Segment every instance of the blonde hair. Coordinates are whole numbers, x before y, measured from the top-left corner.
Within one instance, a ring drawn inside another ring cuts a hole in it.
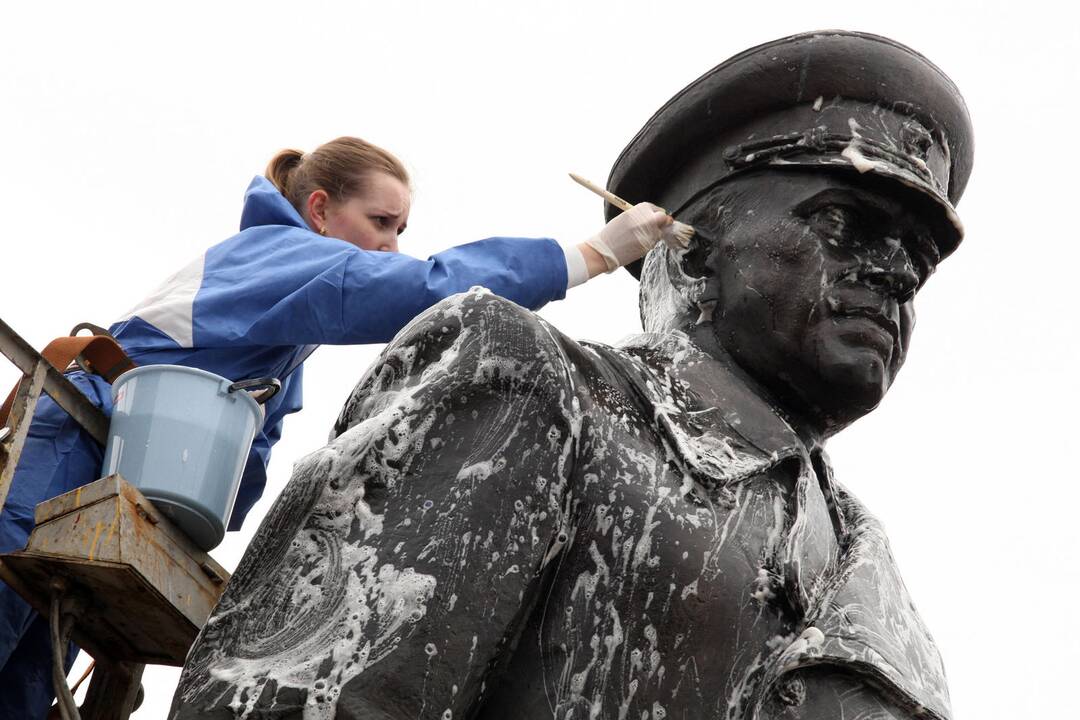
[[[374,173],[383,172],[401,181],[405,186],[409,187],[409,176],[402,162],[389,152],[359,138],[344,136],[323,144],[309,154],[292,148],[281,150],[274,156],[266,168],[265,175],[306,220],[305,206],[310,193],[322,189],[334,200],[339,202],[362,193],[366,190],[369,177]]]

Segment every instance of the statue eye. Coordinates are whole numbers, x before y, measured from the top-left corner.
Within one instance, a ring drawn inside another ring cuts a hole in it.
[[[805,217],[810,229],[831,245],[839,247],[850,247],[856,244],[858,237],[859,215],[854,209],[842,205],[830,204],[818,208]]]
[[[904,247],[920,279],[920,287],[934,271],[941,258],[936,245],[929,231],[922,230],[911,233],[905,238]]]

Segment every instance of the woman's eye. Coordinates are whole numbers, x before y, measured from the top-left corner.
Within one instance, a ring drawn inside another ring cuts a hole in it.
[[[830,244],[836,246],[850,246],[857,241],[858,217],[854,211],[846,207],[835,205],[829,205],[816,210],[808,216],[807,221],[811,229],[822,237]]]
[[[373,220],[378,227],[383,228],[387,227],[389,223],[389,219],[385,216],[374,216]]]

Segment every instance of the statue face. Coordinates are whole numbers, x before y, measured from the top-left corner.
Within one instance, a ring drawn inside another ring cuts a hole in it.
[[[713,316],[714,337],[744,370],[773,392],[782,403],[834,432],[878,405],[905,359],[914,319],[912,301],[916,290],[933,270],[938,260],[929,213],[905,192],[864,176],[830,173],[769,172],[733,180],[733,199],[726,204],[727,222],[706,262],[712,273],[707,293],[718,300]]]

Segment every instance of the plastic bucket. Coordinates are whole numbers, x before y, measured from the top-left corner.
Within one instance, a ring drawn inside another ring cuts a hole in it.
[[[113,409],[102,475],[118,473],[137,488],[204,550],[212,549],[223,539],[253,438],[263,422],[263,409],[245,389],[257,387],[274,388],[263,400],[269,399],[281,384],[269,378],[236,383],[210,372],[182,366],[152,364],[122,374],[112,385]]]

